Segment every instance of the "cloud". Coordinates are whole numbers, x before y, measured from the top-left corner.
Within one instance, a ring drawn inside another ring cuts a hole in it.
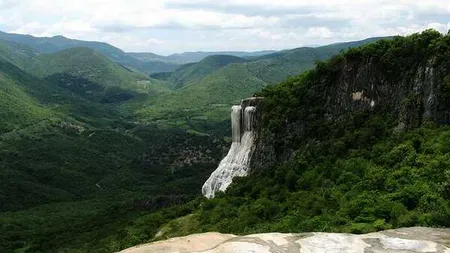
[[[9,9],[14,7],[18,5],[18,1],[14,0],[1,0],[0,3],[0,9]]]
[[[322,39],[329,39],[333,37],[333,32],[331,31],[326,27],[312,27],[308,29],[309,30],[305,33],[305,37],[311,38]]]
[[[323,16],[319,14],[307,14],[305,15],[290,15],[283,18],[281,22],[281,27],[286,28],[306,28],[321,26],[329,27],[335,29],[337,29],[348,26],[351,24],[352,19],[343,17]]]
[[[447,0],[430,0],[426,1],[408,0],[276,0],[139,0],[86,0],[68,1],[46,0],[0,0],[0,27],[8,32],[24,33],[39,36],[61,35],[79,39],[105,41],[128,51],[151,51],[157,53],[167,54],[176,52],[206,50],[240,50],[283,49],[297,47],[304,45],[315,45],[362,39],[369,37],[401,34],[405,35],[431,27],[445,33],[449,29],[450,7]]]
[[[201,10],[217,12],[231,14],[236,14],[250,16],[263,16],[268,17],[273,16],[307,14],[317,9],[310,6],[306,6],[298,9],[287,6],[273,5],[267,5],[263,6],[241,2],[212,1],[173,1],[165,4],[165,8],[166,7],[170,9],[193,10]]]
[[[449,22],[450,18],[450,9],[444,10],[446,9],[425,9],[427,10],[422,10],[414,11],[411,13],[412,17],[410,17],[416,21],[414,22],[421,23],[431,23],[429,22],[444,23]]]
[[[158,29],[168,30],[187,29],[189,29],[180,23],[172,22],[167,22],[165,23],[156,24],[150,25],[141,25],[143,24],[136,25],[128,24],[128,25],[121,23],[99,24],[101,25],[96,26],[96,28],[104,32],[111,33],[137,32],[142,31]]]
[[[80,34],[91,33],[96,32],[96,29],[92,27],[89,23],[81,20],[73,20],[75,21],[70,21],[58,23],[53,24],[49,26],[41,23],[37,21],[33,21],[22,26],[18,29],[13,31],[15,33],[29,33],[34,34],[40,36],[50,36],[67,33],[70,34]]]

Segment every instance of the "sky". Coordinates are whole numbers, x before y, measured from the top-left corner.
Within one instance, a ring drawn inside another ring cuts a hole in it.
[[[128,52],[151,52],[165,55],[189,51],[239,51],[276,50],[357,40],[378,36],[405,35],[431,28],[447,33],[450,28],[450,0],[296,0],[69,0],[0,0],[0,31],[41,36],[49,36],[62,35],[69,38],[107,42]]]

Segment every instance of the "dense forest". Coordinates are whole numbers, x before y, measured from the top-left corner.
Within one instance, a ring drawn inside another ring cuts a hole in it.
[[[444,35],[431,29],[421,33],[406,37],[397,37],[349,50],[325,62],[319,62],[315,69],[259,92],[265,99],[261,139],[272,146],[277,160],[269,165],[261,165],[248,177],[237,180],[225,194],[204,203],[199,210],[199,221],[204,230],[217,230],[222,232],[243,234],[273,231],[285,232],[324,231],[362,233],[406,226],[450,227],[450,141],[449,115],[450,55],[450,34]],[[366,94],[367,101],[349,94],[343,91],[353,90]]]
[[[75,49],[42,55],[14,44],[0,44],[0,66],[0,116],[6,119],[0,125],[0,252],[113,252],[142,243],[199,232],[214,231],[239,234],[266,232],[325,231],[363,233],[399,227],[420,225],[437,227],[450,226],[450,113],[450,34],[444,35],[432,30],[410,36],[371,40],[369,44],[349,49],[350,44],[314,49],[301,49],[249,59],[211,57],[197,64],[190,64],[169,74],[156,75],[160,80],[148,78],[87,49]],[[228,190],[209,200],[200,196],[201,185],[226,152],[230,122],[223,120],[229,101],[215,101],[220,94],[215,93],[210,103],[220,103],[210,111],[191,111],[185,106],[172,115],[160,109],[189,102],[192,96],[177,101],[163,100],[174,94],[173,99],[200,91],[205,93],[219,84],[232,81],[260,69],[277,72],[276,80],[307,70],[315,62],[315,68],[275,85],[269,85],[275,80],[251,77],[256,85],[241,89],[246,95],[264,86],[256,95],[265,97],[251,174],[246,178],[236,178]],[[288,60],[289,69],[285,70],[275,63]],[[173,91],[175,80],[183,89]],[[327,61],[338,50],[343,51]],[[70,64],[61,64],[66,57]],[[213,60],[214,66],[204,64]]]

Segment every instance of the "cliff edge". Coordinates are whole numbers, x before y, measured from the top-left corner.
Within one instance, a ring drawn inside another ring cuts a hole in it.
[[[242,236],[238,236],[216,233],[196,234],[138,246],[121,251],[120,253],[224,253],[239,253],[243,252],[266,253],[276,253],[280,252],[291,253],[373,253],[412,252],[446,253],[450,252],[450,229],[438,229],[419,227],[405,228],[361,235],[329,233],[313,233],[291,234],[271,233]]]

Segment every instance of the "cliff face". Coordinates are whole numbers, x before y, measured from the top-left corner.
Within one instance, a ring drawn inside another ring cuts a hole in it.
[[[405,126],[412,127],[420,125],[423,121],[428,120],[443,122],[448,122],[448,113],[446,108],[440,105],[439,100],[441,91],[440,87],[443,80],[442,73],[436,73],[436,64],[434,58],[429,58],[418,64],[418,66],[410,69],[408,74],[398,73],[399,79],[393,79],[387,76],[382,66],[373,59],[362,62],[345,60],[339,64],[340,70],[335,83],[325,92],[326,98],[325,108],[327,109],[324,120],[338,120],[340,117],[345,116],[360,110],[364,110],[371,111],[377,107],[387,111],[392,114],[397,115],[398,119],[398,124]]]
[[[250,166],[252,174],[235,181],[225,194],[218,197],[201,210],[202,222],[210,228],[225,232],[242,233],[269,231],[302,232],[307,231],[348,232],[363,233],[408,226],[437,226],[450,227],[450,123],[449,115],[450,103],[450,34],[444,35],[434,31],[425,31],[424,33],[380,42],[344,52],[325,63],[318,63],[315,69],[277,85],[268,87],[258,94],[264,97],[262,116]]]
[[[355,114],[388,115],[393,132],[402,132],[408,129],[417,127],[427,121],[442,124],[450,123],[450,116],[448,108],[442,95],[442,84],[447,71],[439,66],[435,56],[430,56],[415,64],[404,73],[394,73],[393,77],[383,64],[375,58],[360,60],[345,57],[337,60],[332,67],[331,74],[318,80],[314,80],[297,99],[302,100],[304,111],[294,109],[294,114],[281,112],[277,116],[281,118],[281,127],[275,129],[266,123],[270,120],[272,107],[264,106],[264,101],[260,96],[241,100],[242,113],[247,107],[257,107],[255,119],[251,121],[253,131],[252,148],[249,155],[250,165],[246,167],[244,174],[240,173],[228,177],[226,187],[221,190],[226,189],[234,176],[245,176],[250,169],[258,170],[264,167],[289,161],[295,150],[304,140],[312,137],[319,139],[327,134],[333,126],[340,126],[352,123],[356,118]],[[246,128],[244,118],[239,118],[239,125],[241,130]],[[320,129],[327,123],[331,128]],[[264,114],[270,115],[261,122]],[[241,131],[239,135],[239,140],[245,132]],[[304,101],[313,101],[310,104]],[[226,170],[233,171],[232,167]]]
[[[450,67],[448,56],[450,52],[448,46],[449,36],[438,35],[429,30],[420,35],[404,38],[399,37],[391,41],[383,41],[359,49],[355,49],[333,58],[327,63],[319,63],[316,69],[302,76],[294,78],[273,88],[266,89],[261,95],[267,97],[263,112],[263,119],[260,137],[256,141],[256,149],[252,162],[252,168],[259,168],[277,163],[282,163],[290,159],[295,149],[305,144],[307,139],[319,141],[331,135],[340,135],[335,131],[345,131],[345,127],[353,127],[375,116],[390,126],[392,133],[400,133],[420,126],[426,122],[433,122],[437,124],[450,124],[450,116],[448,103],[449,91],[448,87]]]

